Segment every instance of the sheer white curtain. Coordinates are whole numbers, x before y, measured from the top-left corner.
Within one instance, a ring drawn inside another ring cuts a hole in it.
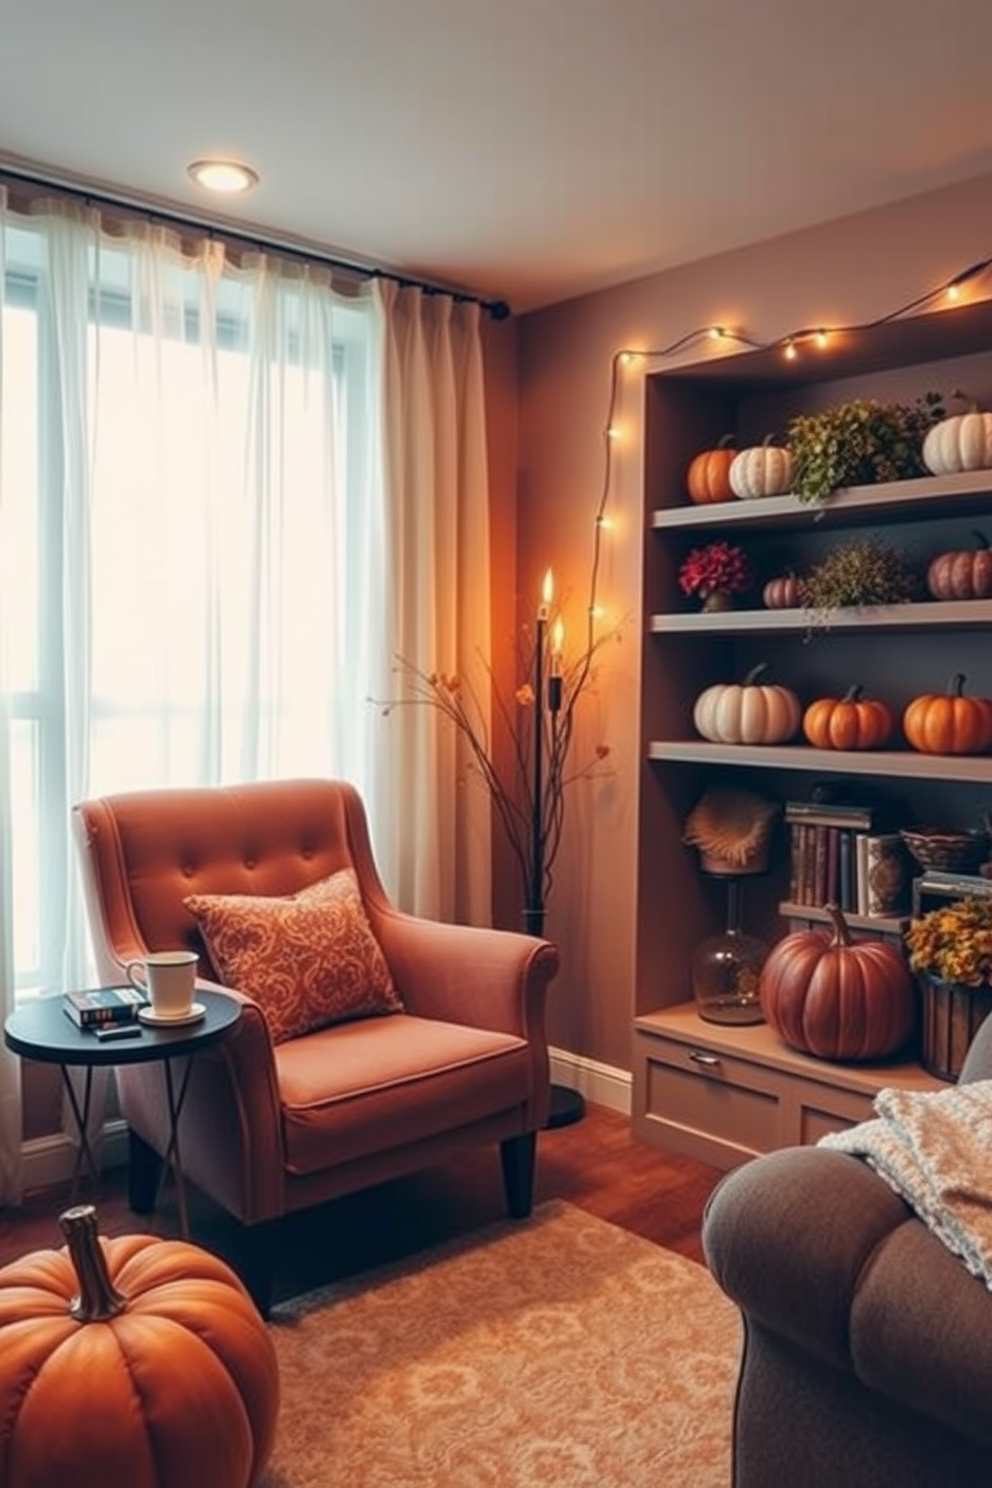
[[[489,677],[486,667],[491,655],[489,520],[483,366],[478,306],[384,281],[376,283],[381,381],[387,582],[383,598],[394,655],[429,672],[442,671],[470,679],[480,701],[483,727],[490,727]],[[388,738],[386,769],[378,781],[380,861],[400,903],[417,914],[486,925],[491,917],[490,801],[460,738],[429,705],[394,708],[381,725]],[[394,672],[390,688],[377,696],[402,694],[402,674]]]
[[[0,609],[0,1022],[13,1010],[15,996],[11,872],[11,833],[9,739],[6,616]],[[0,1049],[0,1206],[17,1200],[20,1194],[21,1140],[22,1125],[19,1062],[3,1045]],[[0,552],[3,548],[7,532],[5,495],[9,463],[4,457],[7,422],[4,369],[5,295],[5,254],[6,237],[4,220],[6,193],[0,185]]]
[[[53,200],[28,213],[0,210],[7,245],[0,368],[2,456],[0,522],[0,1001],[82,983],[89,958],[69,827],[72,802],[104,791],[315,773],[347,777],[372,796],[383,721],[367,703],[369,679],[388,676],[386,629],[378,620],[387,587],[377,423],[380,395],[370,289],[339,291],[323,268],[260,257],[234,266],[216,241],[185,245],[163,227],[138,222],[107,228],[93,209]],[[0,1196],[16,1192],[20,1131],[16,1063],[0,1053]]]

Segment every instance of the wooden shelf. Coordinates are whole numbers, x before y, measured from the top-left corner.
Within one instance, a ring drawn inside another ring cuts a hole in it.
[[[992,785],[992,756],[939,756],[906,751],[855,751],[821,750],[802,745],[772,745],[754,746],[713,743],[696,738],[691,740],[655,740],[648,743],[647,754],[650,760],[742,767],[760,770],[786,769],[870,777],[980,783]]]
[[[635,1028],[644,1032],[662,1033],[691,1047],[697,1047],[731,1056],[739,1056],[787,1074],[797,1074],[846,1091],[856,1091],[872,1097],[885,1085],[920,1090],[940,1088],[942,1082],[924,1071],[916,1059],[899,1058],[855,1064],[828,1061],[815,1058],[787,1046],[767,1024],[737,1025],[716,1024],[700,1018],[694,1003],[682,1002],[635,1018]]]
[[[649,616],[648,629],[653,634],[702,636],[769,633],[785,635],[827,635],[830,631],[869,632],[932,630],[936,628],[983,628],[992,624],[992,600],[971,600],[910,603],[890,606],[870,606],[858,609],[846,608],[833,611],[824,620],[804,609],[747,609],[708,613],[663,613]]]
[[[992,515],[992,469],[841,489],[819,503],[802,502],[793,494],[703,505],[688,504],[654,509],[650,525],[656,530],[764,529],[787,530],[791,528],[842,527],[889,521],[941,520],[951,516]]]
[[[856,931],[862,930],[882,935],[900,935],[910,922],[909,915],[896,917],[888,916],[863,916],[844,910],[844,919],[850,929]],[[831,919],[824,907],[817,905],[809,905],[783,900],[779,905],[779,913],[783,918],[791,920],[811,920],[828,924]]]

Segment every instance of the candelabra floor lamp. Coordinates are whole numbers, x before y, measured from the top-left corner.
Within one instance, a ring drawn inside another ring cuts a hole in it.
[[[543,793],[545,706],[549,717],[553,759],[558,719],[562,704],[561,648],[563,632],[560,619],[557,623],[546,693],[544,683],[544,660],[548,611],[551,595],[550,570],[545,581],[544,601],[538,611],[535,653],[533,794],[531,828],[531,877],[529,901],[524,915],[527,932],[539,936],[544,934],[545,914],[544,898],[545,860],[544,800]],[[546,1129],[556,1129],[578,1122],[585,1115],[585,1102],[581,1092],[552,1082]]]

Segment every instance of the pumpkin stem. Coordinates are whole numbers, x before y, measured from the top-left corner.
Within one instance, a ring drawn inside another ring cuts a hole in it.
[[[763,661],[754,666],[744,677],[742,685],[747,686],[754,685],[762,675],[768,672],[769,668],[769,664]]]
[[[718,441],[715,448],[722,449],[728,448],[733,444],[737,437],[734,432],[724,434]]]
[[[863,685],[859,683],[850,685],[843,698],[844,703],[855,703],[859,700],[863,691]]]
[[[823,906],[833,925],[833,934],[830,944],[831,949],[852,944],[852,938],[845,918],[839,906],[832,902]]]
[[[965,677],[963,673],[955,673],[949,680],[947,687],[947,695],[953,697],[961,697],[963,692]]]
[[[60,1223],[80,1288],[80,1294],[72,1299],[69,1310],[74,1319],[81,1323],[105,1321],[124,1310],[128,1299],[114,1287],[108,1272],[104,1252],[98,1240],[96,1210],[92,1203],[68,1209],[60,1217]]]

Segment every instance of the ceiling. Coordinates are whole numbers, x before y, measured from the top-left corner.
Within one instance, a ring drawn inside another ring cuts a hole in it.
[[[0,159],[257,231],[508,303],[520,312],[992,170],[992,4],[985,0],[541,0],[35,0],[4,0],[0,52]],[[255,165],[262,183],[238,203],[207,196],[184,176],[187,162],[209,154],[234,155]]]

